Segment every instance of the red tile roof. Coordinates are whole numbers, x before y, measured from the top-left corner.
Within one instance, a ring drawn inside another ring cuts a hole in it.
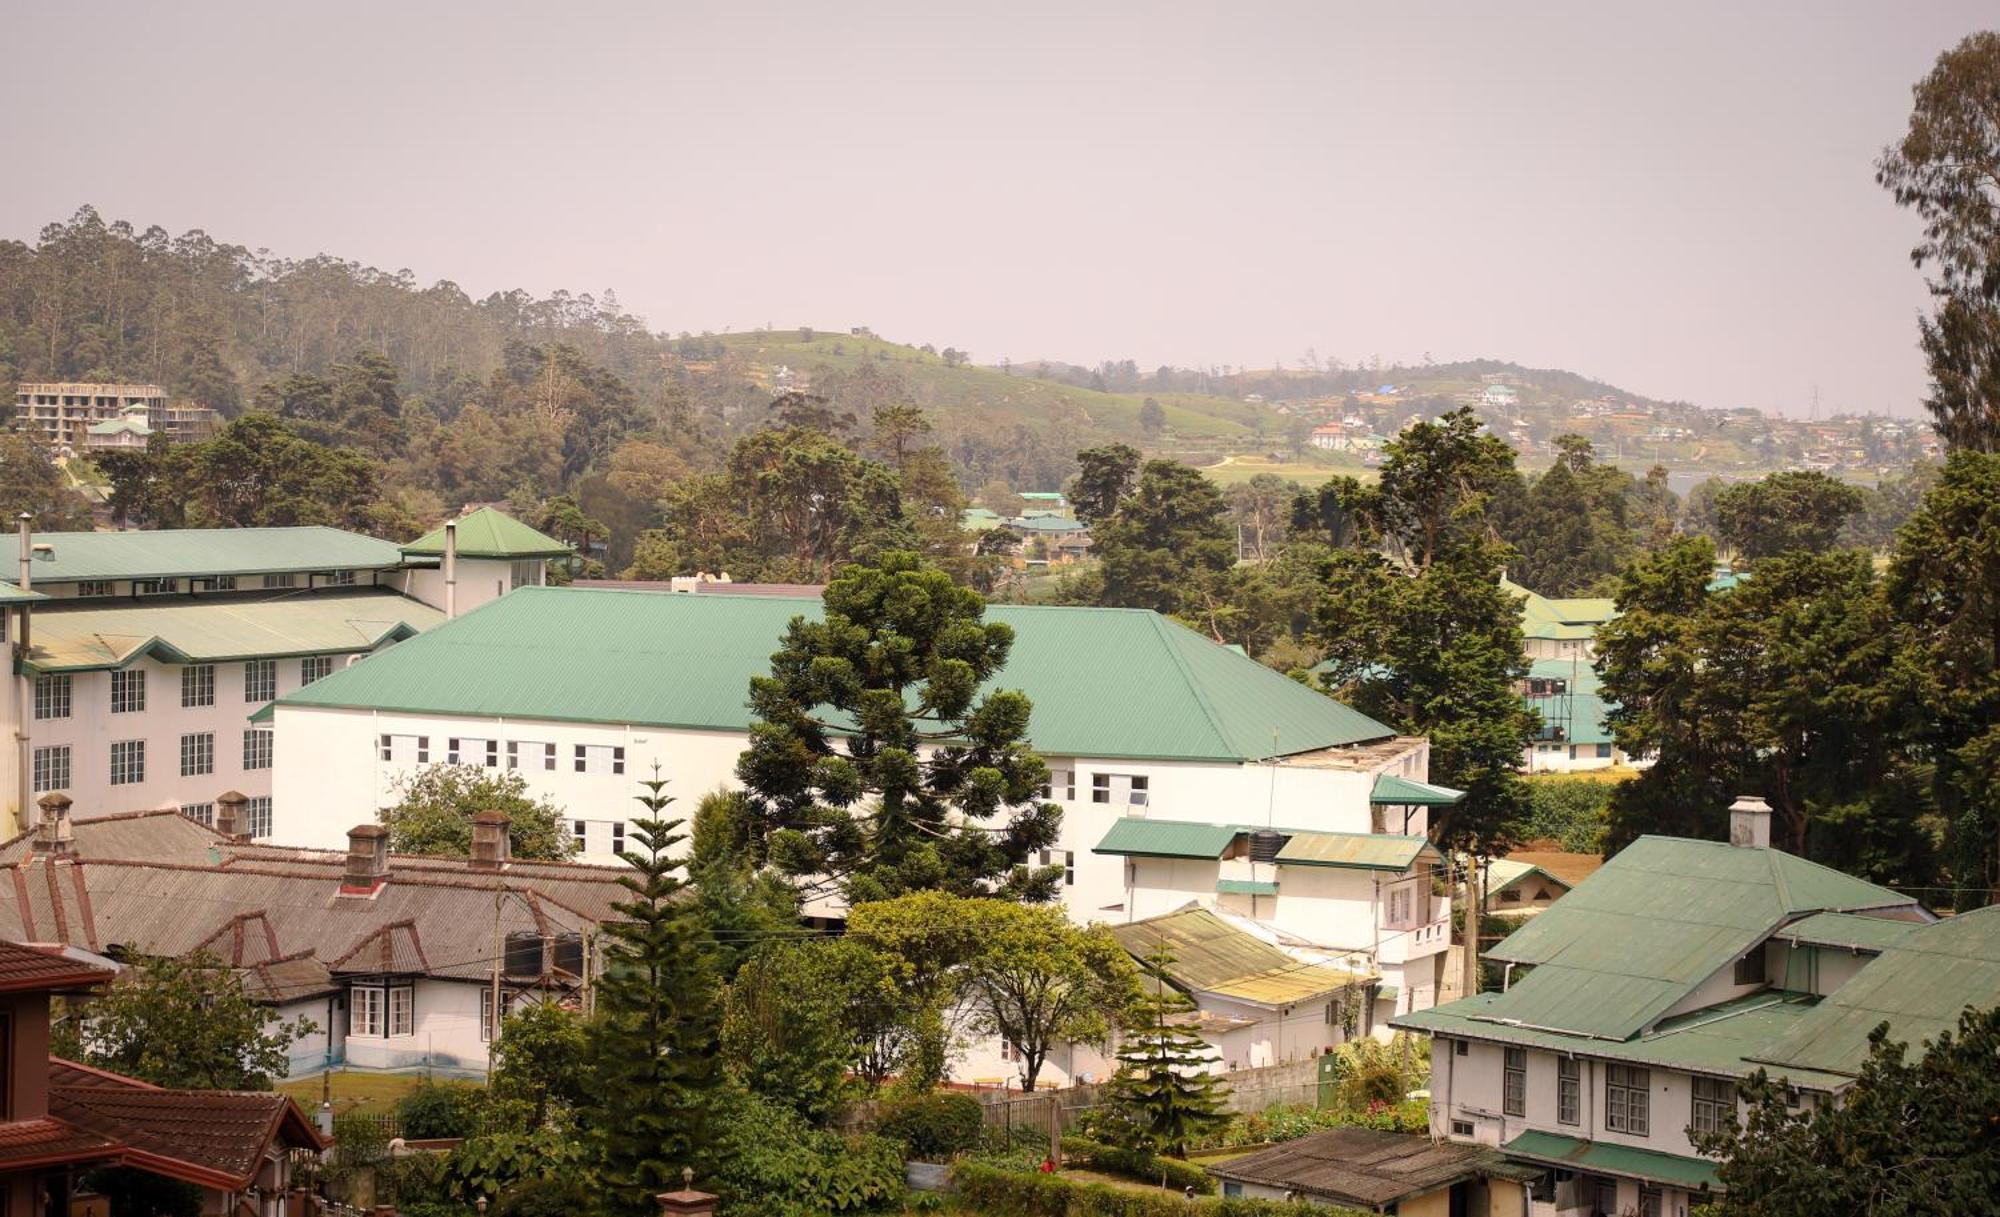
[[[41,1119],[0,1123],[0,1171],[17,1171],[39,1167],[117,1158],[123,1149],[120,1142],[92,1131],[76,1127],[58,1118],[46,1117]]]
[[[0,940],[0,992],[54,991],[92,987],[111,980],[115,972],[104,967],[67,957],[62,947],[42,948]]]
[[[122,1159],[127,1165],[207,1187],[236,1192],[253,1183],[274,1140],[284,1147],[322,1148],[324,1143],[289,1096],[274,1093],[176,1090],[103,1084],[51,1087],[50,1110],[61,1121],[123,1145]]]

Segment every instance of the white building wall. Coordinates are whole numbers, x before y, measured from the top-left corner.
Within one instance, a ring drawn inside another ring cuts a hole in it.
[[[415,1008],[412,1033],[406,1035],[382,1036],[344,1035],[342,1057],[349,1068],[401,1070],[425,1068],[451,1072],[484,1072],[489,1060],[486,1041],[482,1040],[480,1019],[482,983],[420,978],[414,980]]]

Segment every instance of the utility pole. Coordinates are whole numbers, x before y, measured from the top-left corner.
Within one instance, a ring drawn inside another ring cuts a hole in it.
[[[1476,855],[1468,850],[1466,857],[1465,905],[1462,958],[1463,972],[1460,1000],[1476,995],[1480,990],[1479,941],[1480,906],[1480,864]]]
[[[489,1019],[489,1059],[493,1048],[499,1042],[501,1031],[501,988],[503,943],[501,925],[501,915],[506,893],[504,886],[495,893],[495,902]]]

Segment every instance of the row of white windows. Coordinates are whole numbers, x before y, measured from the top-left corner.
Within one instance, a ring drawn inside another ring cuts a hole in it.
[[[1150,792],[1148,776],[1111,773],[1092,773],[1091,777],[1091,803],[1143,806],[1148,804]],[[1076,772],[1070,769],[1051,769],[1049,781],[1042,789],[1042,797],[1067,802],[1076,802]]]
[[[272,836],[272,799],[269,795],[248,798],[245,809],[246,823],[243,830],[254,838],[262,838]],[[214,802],[180,804],[181,814],[213,828],[215,822],[216,806]]]
[[[1606,1063],[1603,1125],[1609,1130],[1639,1137],[1650,1136],[1650,1070],[1640,1067]],[[1699,1076],[1692,1078],[1689,1128],[1694,1132],[1715,1132],[1735,1122],[1737,1106],[1734,1084],[1726,1080]],[[1582,1089],[1580,1059],[1573,1057],[1557,1057],[1557,1123],[1572,1126],[1580,1124]],[[1504,1050],[1502,1110],[1506,1116],[1525,1117],[1527,1085],[1527,1051],[1523,1048],[1508,1048]],[[1456,1041],[1458,1055],[1466,1055],[1466,1041]]]
[[[70,789],[73,781],[73,749],[71,745],[36,746],[32,754],[32,783],[35,792]],[[147,740],[112,741],[109,753],[110,785],[124,785],[144,783],[147,769]],[[184,778],[215,773],[215,732],[195,732],[179,736],[179,772]],[[246,771],[271,769],[273,761],[273,731],[253,728],[242,731],[242,768]]]
[[[304,576],[298,573],[265,574],[259,577],[256,586],[264,590],[279,590],[299,587],[301,578],[317,578],[321,581],[313,586],[352,586],[357,584],[357,573],[351,569]],[[183,580],[179,577],[131,580],[132,595],[174,594],[182,590]],[[185,582],[190,590],[211,591],[239,591],[243,586],[238,576],[232,575],[188,577]],[[116,580],[78,580],[75,585],[75,598],[117,596]]]
[[[501,769],[503,742],[506,770],[520,769],[554,771],[558,766],[558,746],[552,742],[512,740],[505,741],[484,737],[447,737],[443,760],[447,764]],[[378,758],[383,762],[407,765],[432,763],[432,736],[384,733],[377,738]],[[623,746],[574,744],[572,756],[575,773],[624,774],[627,753]]]
[[[415,988],[410,985],[373,986],[357,985],[351,989],[349,1035],[360,1037],[397,1037],[413,1035],[415,1018]]]
[[[73,711],[73,678],[71,673],[50,673],[37,676],[34,695],[34,717],[39,720],[68,719]],[[111,713],[143,712],[147,707],[148,671],[132,667],[111,672]],[[215,665],[192,665],[181,668],[180,704],[184,708],[210,707],[216,704]],[[265,703],[277,698],[277,660],[254,660],[244,663],[243,700],[247,703]],[[332,674],[334,656],[308,656],[300,660],[300,688]]]

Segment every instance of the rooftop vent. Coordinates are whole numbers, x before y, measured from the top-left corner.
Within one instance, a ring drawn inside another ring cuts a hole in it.
[[[1274,863],[1288,838],[1283,834],[1271,829],[1261,829],[1250,833],[1249,844],[1251,861],[1259,863]]]
[[[1731,846],[1769,849],[1772,809],[1762,797],[1746,795],[1739,797],[1729,809],[1729,838]]]

